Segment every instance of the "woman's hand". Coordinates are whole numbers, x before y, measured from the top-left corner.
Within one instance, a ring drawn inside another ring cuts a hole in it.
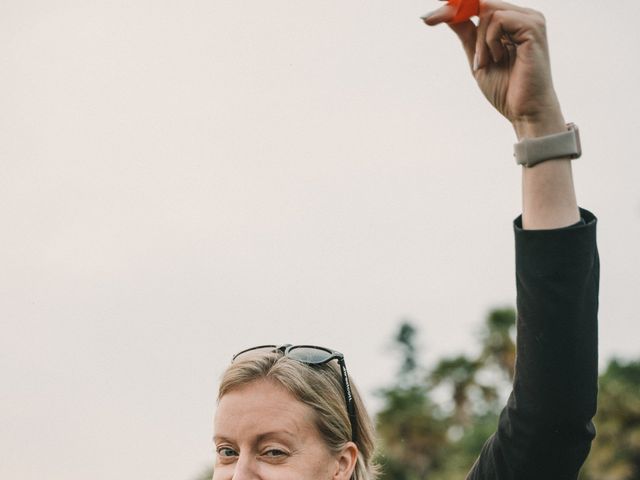
[[[494,0],[480,0],[480,20],[477,27],[471,20],[450,25],[462,41],[476,80],[483,93],[496,109],[512,123],[519,137],[543,135],[563,131],[565,124],[552,81],[544,15],[537,11]],[[424,17],[425,23],[432,26],[448,22],[454,17],[455,9],[447,5]]]
[[[513,125],[519,138],[543,136],[566,131],[565,123],[552,81],[544,15],[535,11],[495,0],[480,0],[480,20],[477,28],[471,20],[450,25],[462,42],[478,84],[486,97]],[[578,222],[580,218],[573,183],[570,159],[558,159],[539,164],[532,168],[523,168],[523,228],[528,229],[550,229],[564,227]],[[426,24],[435,25],[451,21],[455,14],[455,8],[448,5],[423,18]]]

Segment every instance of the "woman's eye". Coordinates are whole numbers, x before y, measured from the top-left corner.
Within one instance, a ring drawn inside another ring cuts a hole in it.
[[[270,449],[266,451],[265,450],[264,456],[274,458],[279,458],[284,457],[288,455],[285,451],[278,449]]]
[[[220,457],[223,457],[227,458],[237,456],[237,452],[231,448],[227,447],[219,447],[218,449],[217,447],[217,452]]]

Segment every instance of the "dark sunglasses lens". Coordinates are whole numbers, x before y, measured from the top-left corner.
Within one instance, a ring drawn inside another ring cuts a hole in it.
[[[331,359],[333,355],[331,352],[319,348],[311,347],[293,347],[288,353],[289,357],[298,361],[311,364],[319,364],[324,363]]]

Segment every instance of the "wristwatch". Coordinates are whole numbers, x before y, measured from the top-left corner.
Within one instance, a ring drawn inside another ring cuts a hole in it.
[[[582,153],[578,127],[573,122],[566,125],[568,131],[541,137],[533,138],[527,138],[514,145],[514,154],[517,164],[527,167],[532,167],[537,164],[547,160],[565,158],[576,159],[580,157]]]

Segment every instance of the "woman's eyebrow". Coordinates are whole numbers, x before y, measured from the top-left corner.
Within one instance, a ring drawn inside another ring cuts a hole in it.
[[[292,439],[296,439],[296,435],[288,430],[285,429],[281,430],[275,430],[263,433],[256,436],[256,441],[259,442],[274,437],[282,437],[280,436],[288,437]],[[228,437],[223,435],[214,435],[212,438],[213,443],[219,443],[223,442],[230,443],[234,443],[234,441]]]
[[[274,437],[283,437],[281,436],[292,438],[290,439],[295,439],[296,435],[289,431],[285,429],[281,430],[277,430],[263,433],[257,436],[256,438],[258,442]]]

